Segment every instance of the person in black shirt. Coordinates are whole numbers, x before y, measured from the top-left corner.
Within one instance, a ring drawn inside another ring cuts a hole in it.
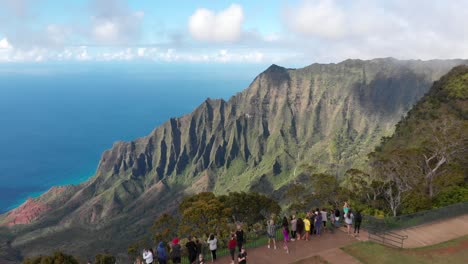
[[[340,226],[340,219],[341,213],[339,209],[337,207],[335,210],[335,226],[338,227]]]
[[[192,237],[188,237],[188,241],[185,246],[186,246],[188,253],[188,255],[189,263],[192,264],[196,261],[197,255],[197,247],[196,243],[192,240]]]
[[[242,247],[240,252],[238,256],[238,263],[241,264],[247,264],[247,254],[244,248],[245,247]]]
[[[354,217],[354,236],[359,236],[359,233],[362,220],[362,216],[360,211],[357,211]]]
[[[244,241],[244,233],[242,229],[241,225],[237,225],[236,237],[238,249],[240,253],[241,251],[241,249],[243,245]]]
[[[302,234],[303,236],[304,228],[305,228],[303,219],[299,217],[297,220],[297,240],[301,240]]]
[[[195,242],[197,250],[196,254],[198,257],[201,253],[202,255],[202,244],[199,239],[195,236],[194,239],[195,237]]]

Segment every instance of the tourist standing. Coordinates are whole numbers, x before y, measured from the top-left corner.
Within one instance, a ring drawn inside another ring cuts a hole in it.
[[[322,217],[322,213],[321,215],[320,211],[316,211],[315,223],[315,227],[316,235],[319,236],[321,235],[321,228],[323,224]]]
[[[173,263],[176,264],[180,264],[181,262],[181,247],[179,243],[179,239],[178,238],[174,238],[172,242],[170,255]]]
[[[297,220],[295,215],[292,216],[291,225],[291,241],[295,241],[297,228]]]
[[[358,210],[356,213],[355,217],[354,215],[354,234],[355,236],[359,236],[359,233],[362,220],[362,216],[360,211]]]
[[[311,223],[308,216],[310,215],[308,214],[304,219],[304,221],[303,219],[304,225],[305,233],[303,237],[304,240],[309,241],[309,237],[311,229]]]
[[[237,225],[236,238],[237,244],[239,251],[240,252],[244,242],[244,230],[243,232],[242,227],[241,225]]]
[[[335,223],[335,213],[334,209],[330,209],[329,214],[330,222],[332,225],[333,227]]]
[[[335,226],[338,227],[339,227],[340,223],[340,219],[341,213],[339,209],[337,208],[336,208],[334,213],[335,217]]]
[[[160,242],[157,249],[157,256],[159,264],[166,264],[167,262],[167,252],[165,246],[164,247],[164,242]]]
[[[288,242],[290,238],[289,237],[289,230],[287,226],[283,226],[283,237],[284,249],[285,249],[287,254],[289,254]]]
[[[197,246],[195,242],[193,241],[192,237],[189,236],[188,239],[188,241],[185,246],[187,248],[188,254],[189,263],[192,264],[196,261],[197,257]]]
[[[272,239],[274,248],[276,251],[276,242],[275,238],[276,234],[276,227],[273,219],[268,220],[267,229],[268,243],[267,248],[270,249],[270,242]]]
[[[285,227],[289,227],[289,224],[286,216],[283,217],[282,226]]]
[[[327,225],[327,212],[325,208],[322,208],[321,212],[320,210],[320,213],[322,217],[322,222],[324,230],[325,232]]]
[[[343,206],[343,209],[344,215],[348,213],[350,208],[348,203],[346,200]]]
[[[143,258],[147,264],[152,264],[153,262],[153,254],[154,256],[152,249],[145,249],[143,253]]]
[[[197,252],[196,251],[196,256],[200,256],[198,255],[203,254],[202,249],[203,246],[200,240],[196,237],[195,236],[195,241]]]
[[[207,242],[209,244],[209,248],[211,252],[212,260],[213,263],[216,259],[217,241],[217,240],[214,235],[215,234],[211,234]]]
[[[237,244],[236,239],[236,237],[234,233],[232,233],[228,244],[228,248],[231,256],[231,264],[234,264],[235,262],[234,255],[235,257],[235,249]]]
[[[299,217],[297,220],[297,239],[300,240],[301,240],[304,230],[305,226],[303,219]]]
[[[351,228],[353,221],[354,216],[353,215],[351,211],[352,210],[348,210],[348,211],[344,216],[344,220],[347,226],[347,232],[350,236],[351,234]]]

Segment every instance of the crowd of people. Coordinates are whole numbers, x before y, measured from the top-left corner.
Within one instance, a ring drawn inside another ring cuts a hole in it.
[[[342,209],[336,208],[335,209],[317,208],[306,213],[301,214],[297,212],[289,218],[285,216],[283,217],[281,225],[276,225],[273,216],[267,223],[267,234],[268,238],[267,249],[277,249],[276,241],[277,231],[278,228],[282,228],[283,244],[283,248],[289,255],[289,248],[288,243],[292,241],[301,240],[309,241],[314,236],[320,237],[326,230],[333,231],[333,229],[338,228],[343,224],[346,228],[348,234],[350,235],[359,236],[360,228],[362,220],[362,216],[360,211],[353,212],[350,207],[348,202],[345,202]],[[354,233],[350,232],[354,224]],[[342,219],[344,220],[342,224]]]
[[[289,248],[288,244],[293,241],[300,240],[310,241],[313,236],[319,237],[328,230],[332,231],[344,224],[349,235],[359,236],[362,217],[359,211],[353,212],[346,201],[342,208],[329,209],[323,208],[321,209],[317,208],[306,213],[299,213],[297,212],[289,217],[285,216],[281,219],[281,224],[276,224],[274,216],[267,221],[266,232],[268,238],[267,249],[277,249],[277,230],[282,227],[283,248],[288,255],[289,253]],[[157,247],[156,252],[149,248],[143,251],[142,258],[138,258],[135,264],[154,264],[152,263],[166,264],[170,260],[175,264],[180,264],[182,259],[182,253],[183,249],[178,238],[174,238],[167,247],[164,242],[160,242]],[[232,264],[236,263],[243,264],[247,264],[247,253],[244,246],[245,240],[245,235],[241,225],[237,225],[237,230],[230,234],[227,246]],[[189,236],[184,246],[186,250],[189,264],[203,264],[207,263],[202,252],[202,241],[195,237]],[[210,251],[211,258],[211,262],[217,261],[218,240],[215,234],[210,234],[206,242]],[[351,234],[351,229],[354,224],[354,232]]]
[[[152,248],[144,249],[142,256],[136,259],[135,264],[157,264],[155,263],[163,264],[167,264],[170,259],[175,264],[180,264],[182,261],[182,247],[179,242],[180,242],[179,238],[175,238],[168,244],[168,248],[163,241],[159,243],[155,252]],[[247,264],[247,253],[244,247],[244,232],[241,225],[237,225],[237,230],[231,233],[230,238],[228,243],[228,247],[231,259],[231,263],[235,263],[235,259],[240,264]],[[204,244],[196,237],[189,236],[185,245],[188,262],[191,264],[203,264],[207,263],[202,250]],[[217,258],[218,242],[215,234],[210,234],[206,242],[210,251],[211,257],[211,262],[215,262]],[[238,253],[236,258],[236,247]]]

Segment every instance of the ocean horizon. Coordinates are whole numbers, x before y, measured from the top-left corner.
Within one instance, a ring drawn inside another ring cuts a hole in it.
[[[0,214],[8,211],[20,205],[29,197],[35,198],[54,186],[61,185],[78,184],[85,181],[94,174],[102,153],[117,141],[128,141],[148,135],[152,130],[172,117],[178,117],[190,112],[203,102],[206,98],[218,98],[227,99],[246,88],[259,72],[265,69],[267,65],[169,65],[147,64],[66,64],[55,63],[44,65],[2,64],[0,70],[0,147]]]

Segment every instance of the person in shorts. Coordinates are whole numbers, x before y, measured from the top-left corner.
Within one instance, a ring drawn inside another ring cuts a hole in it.
[[[270,242],[272,239],[274,248],[276,251],[276,242],[275,238],[276,234],[276,227],[273,219],[270,219],[268,222],[267,228],[268,244],[268,249],[270,249]]]

